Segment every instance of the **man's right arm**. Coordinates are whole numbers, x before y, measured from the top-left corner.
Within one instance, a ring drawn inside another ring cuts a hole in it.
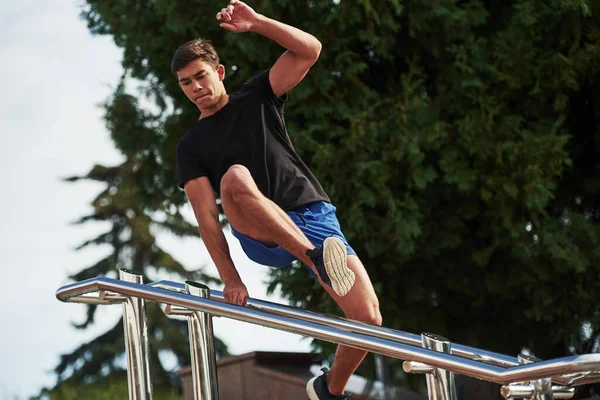
[[[223,233],[219,218],[219,213],[212,187],[207,177],[201,177],[190,180],[185,184],[184,189],[192,207],[199,226],[199,232],[225,286],[223,292],[226,301],[233,304],[244,305],[248,297],[248,292],[239,275],[234,265],[230,255],[229,247]]]

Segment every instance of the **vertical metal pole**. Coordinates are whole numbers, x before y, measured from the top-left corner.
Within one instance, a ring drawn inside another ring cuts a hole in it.
[[[212,316],[207,313],[195,311],[188,318],[190,348],[194,399],[197,400],[219,400],[218,387],[218,381],[212,322]],[[186,281],[186,289],[189,294],[195,296],[206,298],[210,298],[210,289],[205,285],[190,281]]]
[[[374,354],[375,360],[375,367],[377,380],[379,380],[383,387],[381,400],[389,400],[392,398],[388,394],[389,379],[388,378],[386,361],[383,355],[379,354]]]
[[[123,318],[125,345],[128,369],[127,368],[129,395],[130,400],[152,400],[152,386],[150,375],[147,326],[146,321],[144,300],[132,297],[127,297],[123,304]],[[119,278],[124,281],[140,284],[143,284],[143,277],[130,271],[121,269],[119,272]]]
[[[534,397],[531,398],[534,400],[553,400],[554,398],[551,379],[547,378],[531,381],[535,391]]]
[[[452,372],[439,368],[433,368],[433,372],[426,375],[427,386],[430,400],[457,400],[457,396],[454,375]],[[451,353],[451,342],[442,336],[428,333],[422,333],[422,343],[424,348],[444,353]]]

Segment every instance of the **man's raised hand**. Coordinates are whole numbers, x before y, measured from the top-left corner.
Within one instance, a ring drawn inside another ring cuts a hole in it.
[[[247,32],[251,30],[254,23],[256,23],[258,19],[258,14],[248,5],[238,0],[231,0],[229,5],[216,14],[216,19],[223,22],[219,25],[223,28],[236,33]]]

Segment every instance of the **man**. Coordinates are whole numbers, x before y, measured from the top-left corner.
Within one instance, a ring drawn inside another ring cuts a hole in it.
[[[343,235],[332,204],[319,183],[294,150],[286,130],[283,115],[286,93],[300,82],[319,57],[321,43],[312,35],[259,14],[243,2],[233,0],[215,16],[223,28],[236,33],[256,32],[274,40],[287,49],[270,70],[260,73],[229,97],[224,87],[225,69],[209,41],[193,40],[182,45],[173,56],[172,69],[184,93],[200,110],[200,118],[182,138],[177,147],[177,160],[180,186],[185,190],[199,225],[199,231],[223,282],[225,301],[244,306],[248,297],[248,292],[233,264],[220,222],[215,192],[219,195],[223,209],[236,237],[249,258],[260,264],[283,268],[297,258],[306,265],[349,318],[381,325],[378,300],[365,269]],[[367,353],[360,350],[339,346],[331,370],[307,382],[307,392],[311,400],[351,398],[344,391],[347,381]]]

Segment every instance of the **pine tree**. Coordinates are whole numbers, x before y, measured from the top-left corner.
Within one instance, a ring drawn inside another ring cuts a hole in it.
[[[86,176],[76,176],[66,179],[69,183],[87,179],[105,184],[104,190],[92,201],[93,213],[81,218],[75,223],[105,222],[110,226],[107,231],[81,244],[77,250],[93,246],[108,246],[112,251],[96,263],[69,277],[75,282],[99,276],[118,277],[118,268],[125,268],[142,275],[145,282],[150,282],[149,274],[163,272],[174,274],[184,280],[190,280],[217,283],[217,279],[203,273],[201,268],[189,270],[156,243],[155,235],[162,231],[179,236],[197,235],[197,229],[186,221],[176,208],[166,208],[163,201],[157,201],[144,192],[141,182],[150,176],[144,160],[144,150],[138,149],[138,139],[149,138],[154,132],[148,128],[154,118],[146,114],[143,119],[131,119],[131,112],[136,106],[136,99],[118,90],[105,107],[107,126],[113,137],[135,138],[129,142],[115,142],[126,158],[124,162],[114,167],[94,166]],[[58,376],[58,383],[50,393],[61,393],[66,385],[94,384],[103,381],[104,377],[117,377],[123,375],[122,362],[119,357],[124,351],[123,323],[120,319],[111,329],[89,342],[81,345],[72,352],[61,356],[61,360],[55,371]],[[173,375],[164,369],[159,358],[159,353],[168,353],[176,356],[179,366],[189,365],[190,360],[187,322],[168,318],[157,304],[150,303],[146,307],[153,386],[159,389],[173,386]],[[86,320],[74,327],[84,329],[93,324],[97,306],[88,304]],[[227,354],[226,344],[217,339],[215,343],[217,355],[222,356]],[[112,122],[115,117],[128,122],[128,127]]]

